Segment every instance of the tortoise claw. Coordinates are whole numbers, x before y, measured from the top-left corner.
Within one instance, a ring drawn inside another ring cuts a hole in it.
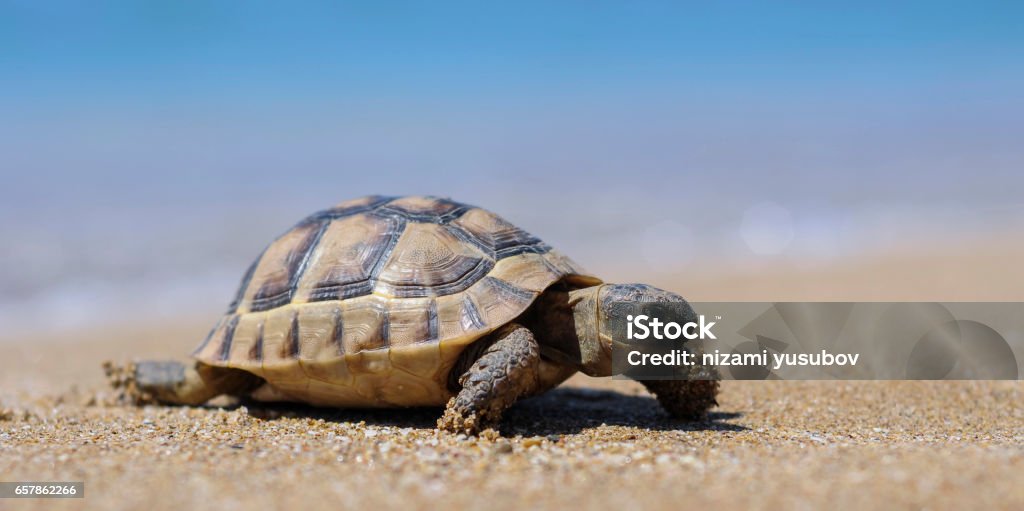
[[[454,406],[455,397],[451,399],[442,417],[438,419],[437,424],[438,429],[458,434],[476,435],[483,429],[484,421],[475,413],[464,414]]]

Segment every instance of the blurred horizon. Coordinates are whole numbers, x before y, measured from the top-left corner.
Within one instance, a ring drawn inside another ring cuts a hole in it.
[[[752,3],[524,2],[502,6],[456,2],[394,5],[155,2],[46,3],[17,1],[0,3],[0,143],[6,185],[0,207],[0,321],[27,329],[99,321],[139,311],[205,311],[226,305],[244,268],[270,240],[309,213],[360,195],[433,194],[485,207],[541,237],[598,274],[615,276],[737,271],[776,261],[826,265],[908,246],[958,246],[990,236],[1019,232],[1024,220],[1024,4],[998,2],[860,3],[853,7]]]

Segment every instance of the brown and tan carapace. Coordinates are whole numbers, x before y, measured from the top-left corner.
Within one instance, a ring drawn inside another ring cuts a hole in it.
[[[323,406],[352,407],[449,406],[439,425],[448,429],[473,433],[499,420],[502,411],[519,397],[549,390],[578,370],[597,375],[610,375],[610,344],[599,334],[607,319],[598,314],[602,299],[659,299],[666,292],[642,285],[609,286],[538,239],[489,211],[435,197],[369,197],[349,201],[309,216],[269,245],[248,270],[228,311],[193,354],[195,363],[141,362],[134,366],[135,387],[163,402],[196,405],[220,394],[237,394],[260,400],[291,400]],[[717,381],[657,383],[659,399],[676,415],[698,416],[714,403]]]

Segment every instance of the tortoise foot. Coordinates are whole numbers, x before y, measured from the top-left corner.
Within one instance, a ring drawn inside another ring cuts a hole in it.
[[[665,410],[674,418],[689,420],[699,420],[705,417],[709,409],[717,405],[716,397],[719,390],[719,381],[713,380],[687,380],[683,381],[668,380],[664,381],[641,381],[655,396]]]
[[[140,405],[153,403],[157,401],[153,395],[139,387],[136,364],[130,362],[122,365],[109,361],[104,361],[103,368],[108,384],[115,390],[115,403]]]

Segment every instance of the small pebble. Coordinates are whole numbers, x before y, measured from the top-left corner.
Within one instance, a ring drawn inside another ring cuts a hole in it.
[[[529,448],[535,446],[542,445],[543,441],[541,437],[530,437],[523,440],[522,444],[525,448]]]
[[[495,443],[493,448],[493,452],[499,454],[505,454],[513,452],[513,446],[508,440],[502,439]]]

